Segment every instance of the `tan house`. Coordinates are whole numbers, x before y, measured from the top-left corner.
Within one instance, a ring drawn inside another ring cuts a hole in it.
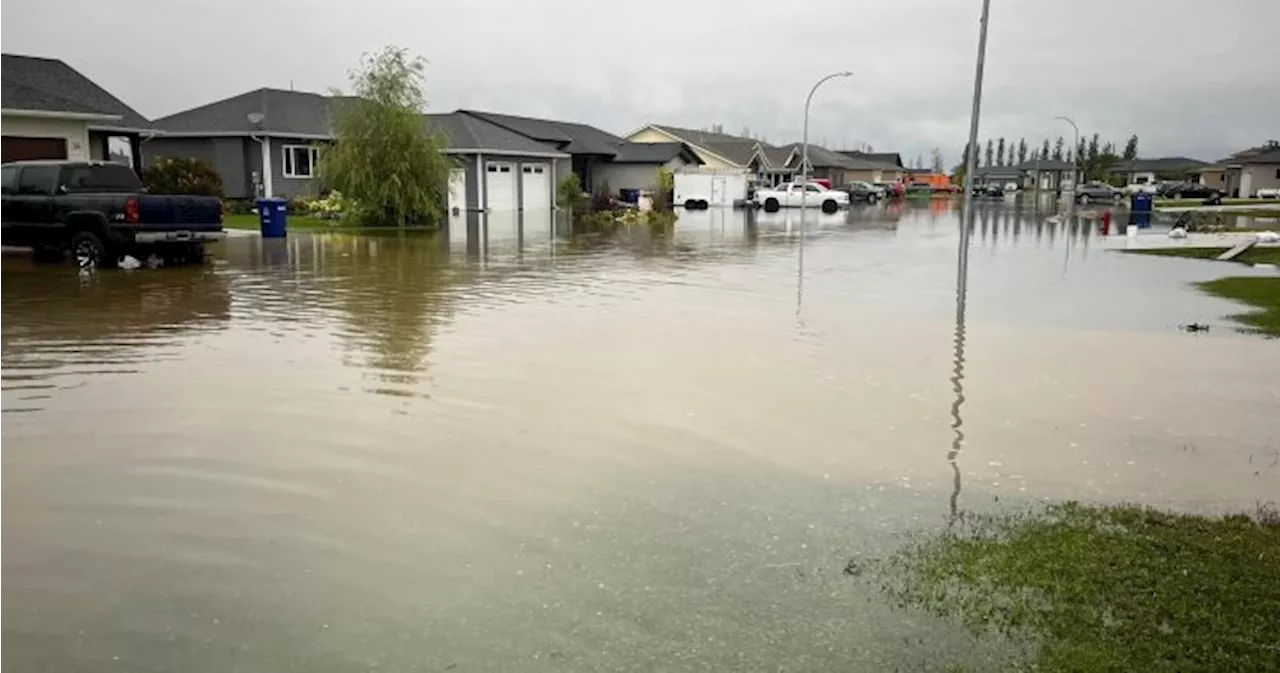
[[[0,112],[3,128],[3,161],[62,159],[116,161],[140,168],[142,138],[154,135],[151,122],[67,64],[59,60],[9,54],[3,54],[2,61],[3,98]]]
[[[1201,183],[1221,189],[1229,195],[1247,198],[1255,196],[1260,189],[1280,189],[1280,143],[1272,142],[1265,145],[1241,151],[1211,165],[1203,167],[1199,172]]]

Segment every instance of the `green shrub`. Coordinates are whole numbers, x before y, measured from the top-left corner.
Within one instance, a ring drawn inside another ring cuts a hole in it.
[[[200,158],[177,157],[161,157],[154,164],[143,171],[142,180],[150,192],[156,194],[185,194],[222,197],[223,193],[222,180],[217,171],[207,162]]]
[[[559,207],[579,210],[587,207],[589,199],[583,190],[578,176],[571,172],[557,184],[557,203]]]

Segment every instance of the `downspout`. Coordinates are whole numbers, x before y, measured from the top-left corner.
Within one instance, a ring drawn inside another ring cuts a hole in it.
[[[486,184],[487,176],[483,160],[483,154],[479,153],[476,156],[477,178],[477,209],[481,212],[488,212],[487,203]]]
[[[273,194],[272,168],[270,145],[270,137],[265,135],[261,138],[251,133],[249,137],[260,144],[261,152],[263,198],[271,198]]]

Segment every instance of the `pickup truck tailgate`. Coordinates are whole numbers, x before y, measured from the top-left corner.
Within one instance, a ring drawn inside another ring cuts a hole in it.
[[[194,231],[221,230],[221,201],[214,197],[179,195],[170,196],[156,195],[144,195],[139,198],[139,227],[144,230],[189,230]]]

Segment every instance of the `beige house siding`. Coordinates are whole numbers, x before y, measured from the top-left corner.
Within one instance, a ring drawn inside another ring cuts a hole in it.
[[[1254,164],[1243,166],[1241,170],[1241,184],[1244,184],[1244,176],[1248,176],[1248,194],[1241,194],[1242,197],[1252,197],[1260,189],[1275,189],[1280,188],[1280,164]]]
[[[743,167],[731,163],[691,143],[686,143],[703,162],[703,168],[724,170],[735,169],[741,170]],[[674,142],[680,142],[680,139],[647,127],[627,137],[629,141],[641,143]]]
[[[90,149],[88,123],[82,120],[49,119],[6,114],[3,119],[2,130],[4,136],[48,138],[64,138],[67,144],[67,159],[72,160],[90,160]]]
[[[1225,170],[1213,170],[1211,171],[1202,171],[1200,174],[1200,180],[1201,184],[1220,189],[1225,191],[1227,184]]]
[[[623,189],[650,189],[655,187],[658,168],[652,164],[603,164],[596,168],[596,176],[597,184],[602,184],[607,180],[611,194],[616,194]],[[688,165],[683,159],[676,157],[662,166],[668,170],[673,171]]]

